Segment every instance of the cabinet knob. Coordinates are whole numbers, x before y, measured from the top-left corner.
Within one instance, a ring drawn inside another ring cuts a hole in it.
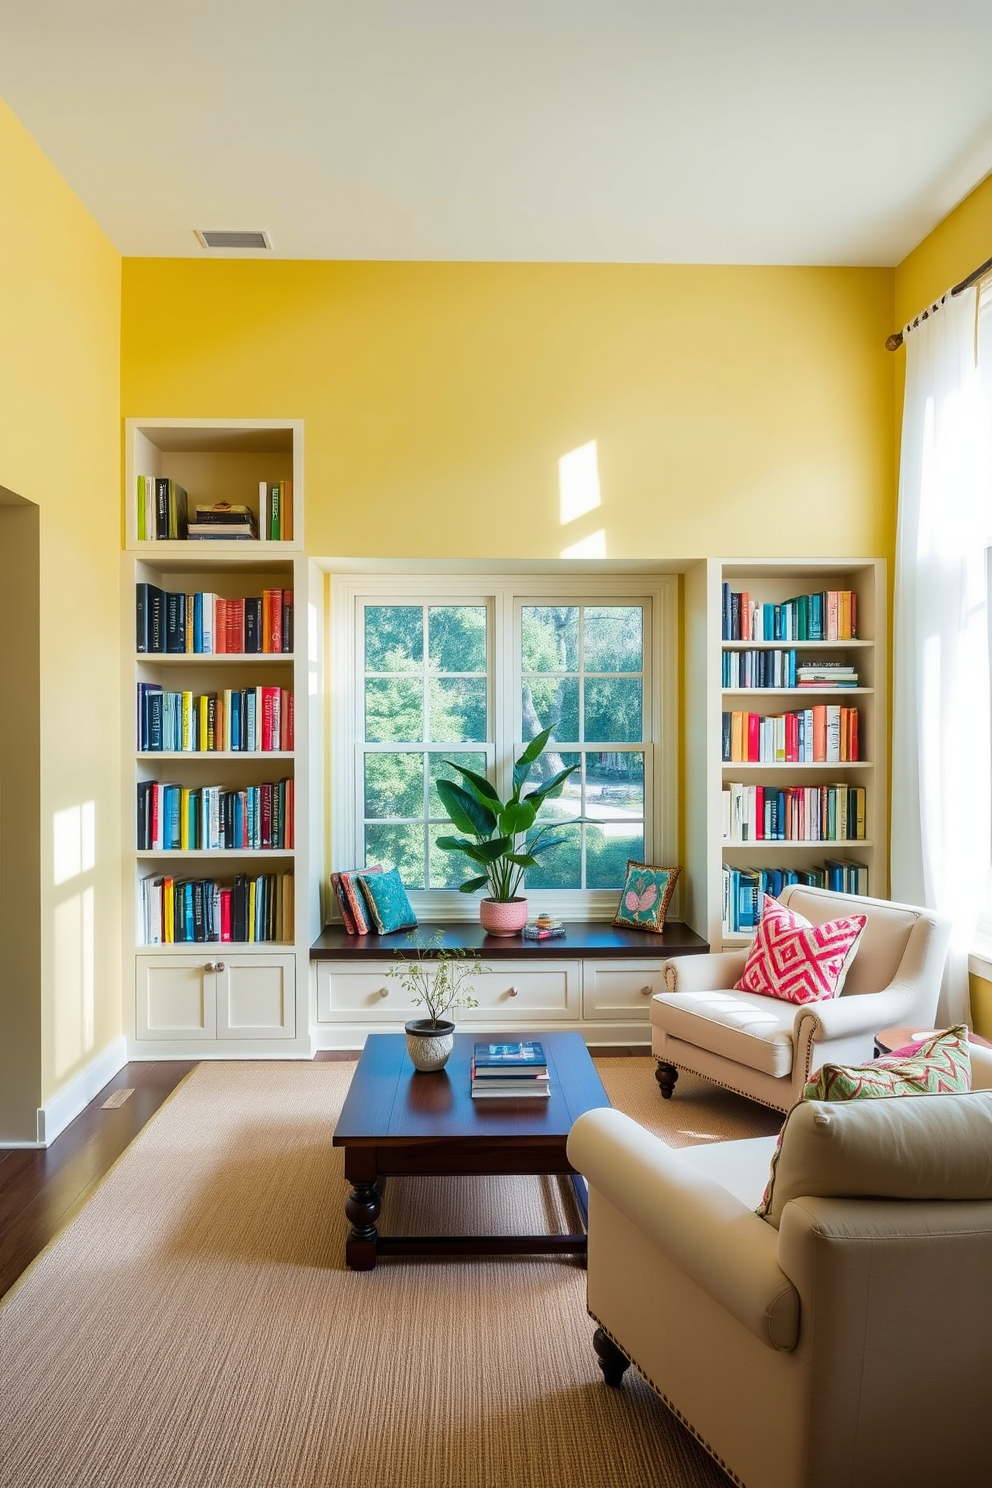
[[[383,987],[378,990],[378,995],[380,999],[386,999],[389,995],[389,988]]]
[[[518,988],[515,986],[511,986],[507,991],[506,995],[510,997],[516,997],[518,994]]]
[[[226,967],[224,960],[220,960],[212,964],[215,972],[221,973],[225,971]]]
[[[647,984],[641,987],[641,994],[645,996],[651,996],[654,991],[653,985]]]

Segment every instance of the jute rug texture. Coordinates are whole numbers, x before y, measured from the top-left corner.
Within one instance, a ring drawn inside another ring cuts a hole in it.
[[[569,1258],[383,1259],[373,1273],[351,1274],[344,1265],[346,1183],[330,1137],[354,1067],[348,1063],[257,1063],[201,1064],[147,1126],[77,1217],[14,1288],[0,1310],[0,1485],[9,1488],[440,1488],[726,1488],[727,1478],[632,1370],[619,1392],[604,1386],[592,1349],[583,1269]],[[574,1228],[575,1216],[553,1179],[389,1181],[381,1226],[387,1232]],[[647,1057],[596,1061],[613,1103],[674,1145],[774,1132],[775,1115],[684,1075],[674,1101],[661,1103]]]

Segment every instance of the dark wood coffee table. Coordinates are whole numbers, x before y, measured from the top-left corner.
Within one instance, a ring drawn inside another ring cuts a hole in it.
[[[473,1100],[470,1093],[470,1062],[475,1041],[486,1034],[456,1033],[454,1050],[444,1070],[428,1074],[415,1072],[407,1055],[404,1034],[370,1034],[360,1058],[332,1140],[344,1150],[345,1175],[352,1186],[345,1208],[351,1227],[346,1245],[346,1264],[357,1271],[374,1269],[378,1255],[568,1253],[586,1255],[586,1191],[566,1155],[566,1139],[573,1123],[583,1111],[611,1105],[579,1032],[526,1033],[542,1042],[548,1059],[551,1094],[547,1099]],[[389,1176],[460,1176],[561,1175],[572,1185],[584,1226],[581,1234],[550,1235],[381,1236],[377,1229],[383,1182]]]

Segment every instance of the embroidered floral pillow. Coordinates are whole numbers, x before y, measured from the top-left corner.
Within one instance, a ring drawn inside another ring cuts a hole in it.
[[[761,917],[741,979],[735,985],[735,989],[771,996],[799,1004],[824,1000],[839,994],[865,925],[867,917],[857,914],[816,925],[765,894]]]
[[[666,912],[678,877],[681,871],[680,867],[662,868],[628,860],[626,879],[614,925],[660,933],[664,927]]]

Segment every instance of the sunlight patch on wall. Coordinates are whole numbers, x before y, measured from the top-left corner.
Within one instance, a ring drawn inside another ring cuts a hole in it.
[[[561,551],[560,558],[592,559],[608,557],[605,529],[599,529],[587,537]]]
[[[54,915],[55,1055],[55,1074],[60,1078],[77,1065],[94,1047],[95,921],[95,890],[91,885],[55,907]]]
[[[53,819],[53,879],[56,886],[93,869],[95,865],[95,802],[89,801],[56,812]]]
[[[566,525],[602,505],[598,465],[597,441],[593,440],[561,457],[559,461],[559,496],[561,525]]]

